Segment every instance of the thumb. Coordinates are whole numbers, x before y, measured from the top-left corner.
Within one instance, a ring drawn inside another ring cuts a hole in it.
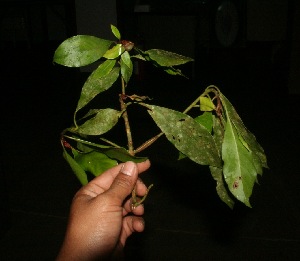
[[[110,188],[106,193],[111,194],[115,201],[115,203],[121,206],[123,202],[126,198],[132,191],[136,183],[138,176],[138,170],[137,165],[133,162],[129,161],[125,163],[124,163],[119,173],[114,180]]]

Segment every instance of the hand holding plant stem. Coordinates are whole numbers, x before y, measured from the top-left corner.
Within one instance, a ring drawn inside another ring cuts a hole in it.
[[[88,180],[88,173],[97,176],[118,163],[130,160],[137,162],[145,161],[145,157],[139,157],[135,155],[148,147],[163,135],[172,143],[179,152],[179,158],[187,157],[199,164],[209,166],[212,176],[217,182],[216,190],[221,200],[232,208],[236,199],[251,207],[249,200],[258,174],[262,174],[262,169],[267,167],[267,161],[263,149],[256,140],[254,135],[246,128],[232,105],[216,86],[208,86],[202,94],[183,112],[148,104],[147,96],[127,95],[128,84],[131,78],[133,69],[132,59],[137,59],[143,62],[147,62],[171,75],[185,76],[176,66],[193,61],[191,58],[159,49],[152,49],[145,51],[136,48],[132,42],[121,39],[121,34],[115,26],[111,25],[112,32],[117,39],[117,43],[92,36],[78,35],[65,40],[56,50],[54,56],[55,63],[71,67],[78,67],[90,64],[98,60],[103,62],[93,71],[84,84],[74,115],[74,126],[62,131],[61,141],[65,158],[82,184],[86,184]],[[161,133],[146,141],[142,145],[135,149],[133,145],[133,141],[127,107],[136,105],[143,106],[148,112],[157,126],[161,129]],[[121,92],[118,96],[120,104],[120,111],[111,108],[91,109],[82,117],[78,118],[78,112],[87,107],[96,96],[111,88],[120,76],[121,82]],[[124,120],[127,142],[126,148],[106,139],[103,135],[110,131],[116,124],[121,116]],[[187,114],[196,107],[200,115],[194,118]],[[99,141],[95,142],[95,137],[99,137]],[[134,202],[135,206],[142,202]],[[135,200],[135,190],[132,196]]]

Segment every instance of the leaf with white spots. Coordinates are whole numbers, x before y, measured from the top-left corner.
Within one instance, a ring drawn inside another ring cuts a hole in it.
[[[58,64],[69,67],[79,67],[87,65],[92,63],[96,61],[102,57],[106,52],[112,43],[112,41],[106,40],[92,36],[86,35],[78,35],[67,39],[59,45],[54,54],[53,61]]]
[[[95,116],[85,122],[76,129],[76,132],[82,135],[100,135],[105,133],[115,126],[121,114],[121,112],[113,109],[108,108],[106,109],[99,109],[95,115]]]
[[[232,123],[230,119],[227,119],[225,130],[224,139],[222,147],[222,157],[224,164],[223,169],[224,177],[230,191],[239,201],[243,202],[246,206],[251,207],[249,200],[252,193],[253,187],[256,180],[257,173],[256,168],[253,161],[252,154],[242,143],[238,135],[237,131],[235,127]]]
[[[108,89],[112,86],[119,76],[120,67],[113,67],[108,73],[101,77],[99,77],[100,72],[99,74],[98,69],[97,69],[91,74],[85,83],[82,89],[82,91],[77,105],[76,112],[78,111],[89,103],[95,96],[104,91]]]
[[[266,156],[263,149],[259,143],[257,141],[255,137],[245,126],[240,117],[233,106],[225,96],[221,93],[220,94],[220,98],[224,107],[226,111],[227,117],[230,118],[238,133],[242,138],[241,142],[246,142],[246,143],[249,148],[253,153],[257,164],[258,164],[260,160],[260,168],[258,165],[258,169],[261,169],[261,167],[267,168],[267,161]]]
[[[204,165],[208,165],[212,166],[221,167],[222,163],[217,150],[215,142],[212,136],[209,132],[205,127],[198,123],[190,116],[177,111],[162,107],[153,105],[146,105],[150,110],[148,111],[151,116],[155,122],[162,131],[166,136],[169,141],[181,152],[192,160],[199,164]]]
[[[214,179],[217,183],[216,189],[217,193],[221,200],[225,203],[232,209],[234,206],[234,201],[230,196],[228,192],[227,193],[226,185],[223,179],[223,173],[222,168],[221,168],[210,166],[209,169],[210,167],[211,174]]]

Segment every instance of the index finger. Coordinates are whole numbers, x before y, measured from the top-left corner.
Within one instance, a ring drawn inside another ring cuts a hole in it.
[[[95,196],[100,194],[109,189],[114,180],[121,170],[122,166],[123,167],[124,163],[122,163],[118,165],[109,169],[100,175],[100,176],[96,177],[81,189],[84,191],[87,191],[92,192]],[[151,161],[147,160],[146,161],[139,163],[137,163],[138,172],[139,174],[147,170],[150,166],[150,162]]]

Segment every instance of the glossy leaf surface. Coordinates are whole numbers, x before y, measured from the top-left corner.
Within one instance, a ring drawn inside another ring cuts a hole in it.
[[[64,147],[63,150],[63,155],[66,160],[70,166],[72,170],[82,185],[86,185],[88,182],[87,175],[80,165],[75,161],[71,155],[69,155],[65,149]]]
[[[121,112],[113,109],[108,108],[106,109],[100,109],[93,118],[92,118],[88,120],[83,124],[78,127],[77,132],[84,135],[100,135],[107,132],[108,131],[117,123],[119,118],[121,114]]]
[[[111,159],[104,154],[100,152],[96,151],[90,151],[92,152],[84,153],[77,153],[74,158],[74,159],[81,167],[84,171],[88,171],[89,172],[95,176],[99,176],[101,174],[105,171],[117,165],[119,163],[115,160]]]
[[[215,106],[211,99],[207,97],[200,97],[200,110],[203,111],[211,111],[215,109]]]
[[[128,51],[124,51],[126,52],[122,53],[121,58],[121,59],[129,68],[132,64],[129,52]]]
[[[113,41],[106,40],[92,36],[86,35],[78,35],[67,39],[59,45],[54,54],[53,61],[58,64],[69,67],[79,67],[91,64],[101,58],[106,52],[109,48]]]
[[[116,62],[116,60],[106,60],[98,66],[99,67],[95,69],[92,75],[93,79],[101,78],[105,76],[110,73],[114,66],[115,66]]]
[[[133,65],[131,61],[130,57],[129,55],[129,60],[126,58],[122,58],[120,63],[121,65],[121,74],[125,82],[128,83],[132,75],[133,69]],[[129,52],[125,52],[124,54],[127,53]],[[122,53],[122,56],[120,57],[123,57],[123,55]],[[124,56],[128,56],[126,55],[124,55]]]
[[[95,96],[104,91],[110,88],[117,79],[119,76],[120,67],[114,67],[109,73],[104,76],[99,78],[97,74],[98,74],[97,70],[92,73],[87,80],[84,85],[77,105],[76,112],[88,104]]]
[[[198,123],[191,117],[183,113],[166,108],[158,106],[152,105],[146,105],[150,109],[149,113],[155,122],[162,131],[166,136],[169,141],[174,144],[177,149],[192,160],[199,164],[204,165],[209,165],[219,167],[222,165],[221,160],[218,154],[216,146],[212,136],[207,130],[207,129]]]
[[[111,25],[111,30],[115,37],[119,40],[121,39],[121,35],[117,27],[113,25]]]
[[[121,55],[125,50],[125,48],[121,45],[123,44],[116,44],[116,45],[111,48],[112,49],[107,50],[105,54],[103,56],[104,58],[111,59],[115,59]]]

